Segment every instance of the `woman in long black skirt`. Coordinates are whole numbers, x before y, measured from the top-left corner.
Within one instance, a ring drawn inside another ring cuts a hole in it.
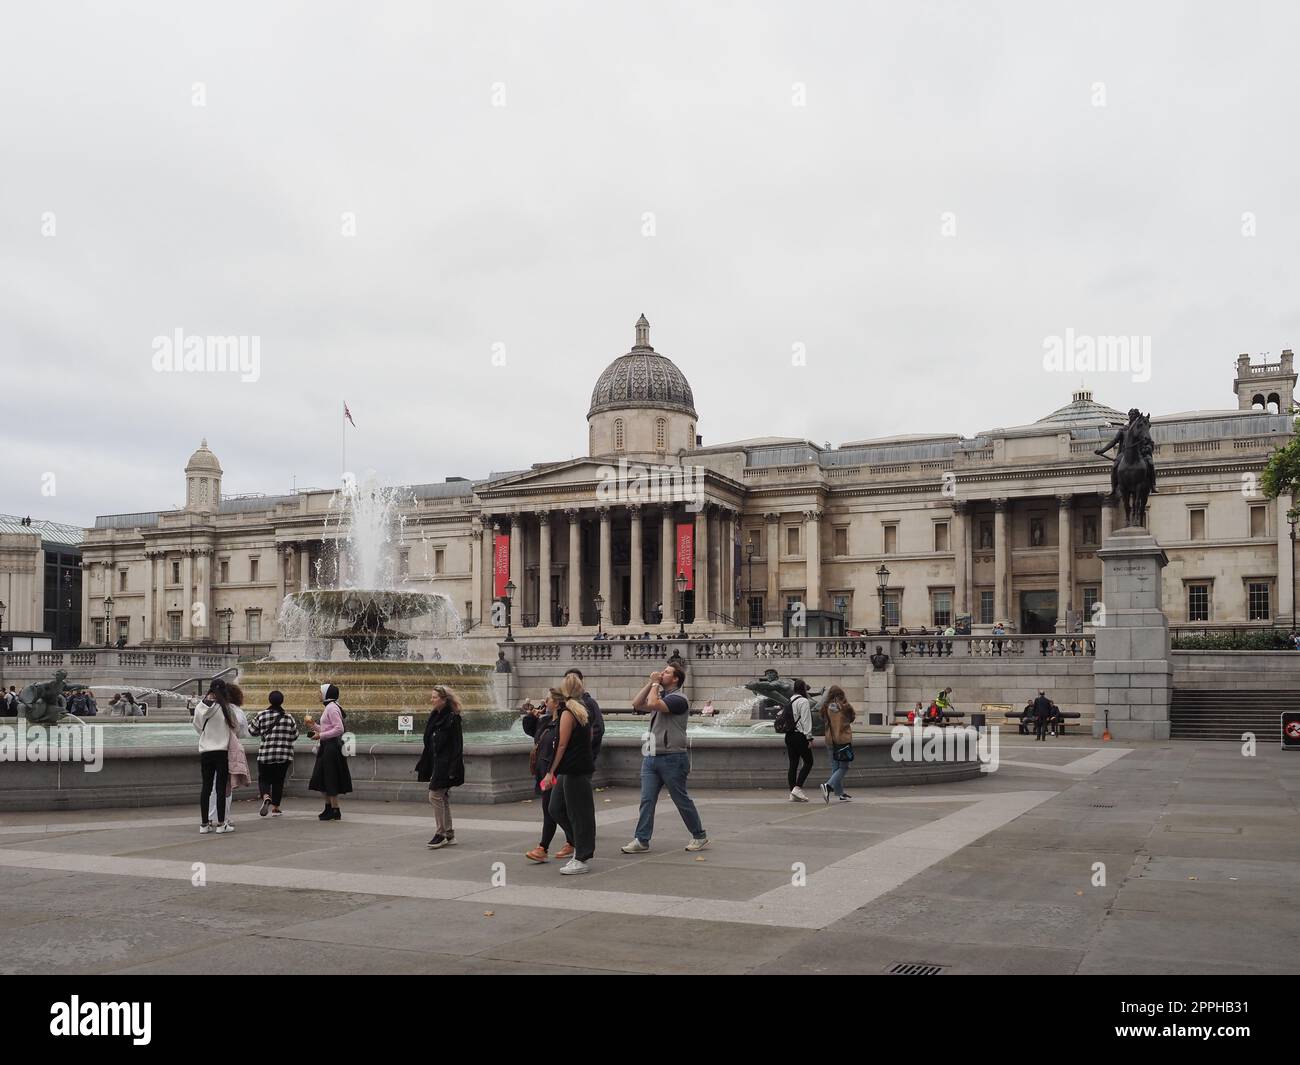
[[[338,703],[339,689],[333,684],[321,685],[323,708],[320,722],[309,724],[309,736],[319,743],[309,789],[325,794],[326,804],[318,818],[323,821],[342,820],[338,796],[351,793],[352,783],[343,747],[344,715]]]

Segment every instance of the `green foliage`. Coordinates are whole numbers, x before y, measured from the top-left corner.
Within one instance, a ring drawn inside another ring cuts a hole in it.
[[[1271,499],[1283,494],[1295,495],[1300,484],[1300,417],[1295,422],[1296,433],[1286,445],[1273,453],[1268,460],[1261,477],[1261,486],[1266,497]]]
[[[1177,650],[1232,651],[1289,650],[1294,648],[1288,632],[1280,629],[1260,629],[1199,634],[1174,635],[1171,639],[1171,648]]]

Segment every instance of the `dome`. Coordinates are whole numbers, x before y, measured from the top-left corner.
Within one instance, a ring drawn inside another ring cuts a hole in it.
[[[593,390],[588,418],[600,412],[626,408],[639,409],[649,408],[679,411],[697,419],[691,387],[681,372],[671,360],[655,351],[649,344],[649,324],[643,314],[636,324],[636,342],[631,351],[614,360],[601,374]]]
[[[1093,400],[1092,391],[1085,389],[1081,389],[1073,393],[1072,401],[1067,405],[1038,420],[1037,424],[1060,424],[1068,427],[1122,424],[1127,423],[1127,416],[1123,413]]]
[[[206,439],[203,439],[199,448],[191,456],[186,467],[186,472],[201,471],[209,471],[218,474],[223,471],[216,456],[208,447]]]

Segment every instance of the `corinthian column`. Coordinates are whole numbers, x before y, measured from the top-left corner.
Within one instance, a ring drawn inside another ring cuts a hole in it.
[[[642,505],[633,503],[628,506],[631,521],[630,542],[630,610],[629,624],[636,628],[642,628],[644,624],[642,579],[643,581],[642,518]]]
[[[1058,616],[1055,631],[1063,633],[1068,631],[1068,610],[1072,604],[1072,566],[1073,558],[1071,512],[1073,498],[1071,494],[1057,495],[1058,509]]]
[[[1006,622],[1007,618],[1007,593],[1008,559],[1007,518],[1008,500],[1004,498],[993,500],[995,511],[995,586],[994,590],[995,606],[995,622]]]
[[[539,612],[538,623],[542,626],[551,626],[553,620],[550,578],[552,563],[550,512],[545,510],[538,510],[536,514],[539,531]]]
[[[569,556],[568,563],[568,626],[573,627],[580,626],[582,617],[580,592],[581,586],[581,536],[580,511],[575,508],[568,508],[565,512],[568,523]]]

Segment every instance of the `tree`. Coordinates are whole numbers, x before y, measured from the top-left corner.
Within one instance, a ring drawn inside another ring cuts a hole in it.
[[[1262,473],[1261,486],[1266,498],[1275,499],[1281,495],[1288,494],[1294,498],[1300,489],[1300,417],[1295,422],[1296,433],[1288,443],[1271,455]]]

